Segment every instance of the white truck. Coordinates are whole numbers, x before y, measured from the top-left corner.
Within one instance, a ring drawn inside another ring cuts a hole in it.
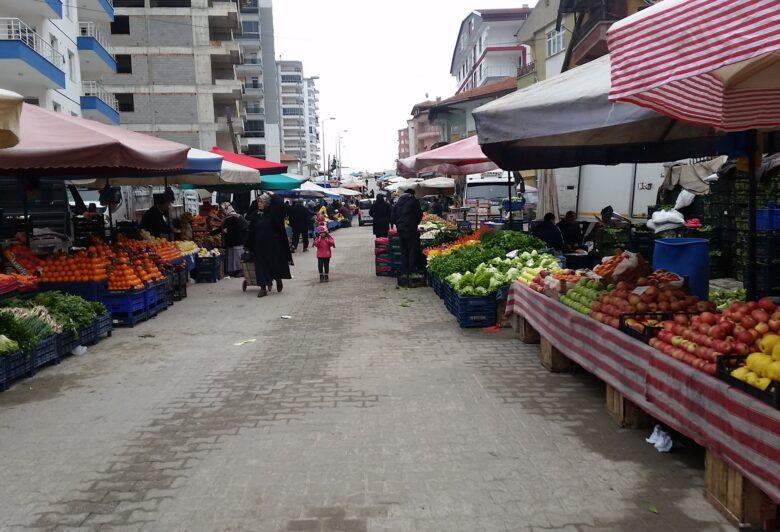
[[[592,165],[554,170],[557,185],[559,210],[562,215],[568,211],[575,211],[579,220],[593,220],[593,215],[599,215],[604,207],[611,205],[616,213],[629,218],[646,217],[649,206],[655,205],[658,190],[663,182],[663,164],[623,164],[612,166],[600,166]]]

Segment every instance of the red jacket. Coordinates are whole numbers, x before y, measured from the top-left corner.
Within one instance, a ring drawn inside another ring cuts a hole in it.
[[[325,236],[316,236],[313,243],[314,246],[317,250],[317,258],[330,258],[332,255],[331,248],[335,248],[335,242],[333,238],[329,233]]]

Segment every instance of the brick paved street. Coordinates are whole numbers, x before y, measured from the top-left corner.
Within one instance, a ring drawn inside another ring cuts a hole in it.
[[[151,322],[119,331],[84,355],[47,370],[0,395],[0,525],[3,529],[110,530],[281,530],[729,530],[725,522],[703,498],[703,456],[695,449],[661,455],[643,441],[648,431],[619,430],[604,411],[602,385],[586,374],[549,374],[538,365],[537,346],[524,346],[505,332],[462,331],[429,289],[397,290],[392,279],[375,277],[370,227],[338,231],[330,285],[317,283],[315,256],[297,253],[295,275],[282,292],[261,300],[241,291],[240,279],[191,287],[190,297]],[[233,345],[249,338],[257,342]]]

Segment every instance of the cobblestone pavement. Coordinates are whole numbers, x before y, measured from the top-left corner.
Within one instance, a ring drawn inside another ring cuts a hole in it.
[[[604,412],[602,385],[586,374],[553,375],[540,368],[536,346],[524,346],[504,331],[460,330],[430,289],[396,290],[391,279],[374,277],[370,228],[338,231],[330,284],[317,283],[314,254],[296,254],[295,276],[282,293],[259,299],[241,292],[239,279],[191,287],[190,297],[152,321],[116,333],[83,356],[44,371],[0,396],[0,526],[7,530],[323,530],[720,530],[727,525],[702,496],[702,455],[694,449],[661,455],[644,442],[645,431],[618,430]]]

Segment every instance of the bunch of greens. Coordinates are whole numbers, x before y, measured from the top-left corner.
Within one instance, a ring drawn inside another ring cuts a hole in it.
[[[19,351],[19,345],[16,341],[12,340],[4,335],[0,334],[0,356],[3,356],[15,353]]]
[[[90,326],[96,317],[106,313],[106,309],[101,303],[91,302],[80,297],[55,291],[39,293],[34,299],[29,300],[11,299],[4,302],[1,306],[31,309],[37,307],[44,307],[56,324],[63,329],[74,331],[81,328]]]
[[[453,242],[463,235],[464,233],[456,229],[441,229],[430,241],[426,242],[426,247],[437,247],[448,243]]]
[[[488,231],[481,236],[481,241],[485,246],[499,248],[507,252],[515,250],[522,252],[534,250],[540,251],[546,248],[545,243],[537,238],[519,231],[503,230],[497,231]]]
[[[709,296],[710,301],[716,304],[718,310],[724,310],[734,302],[744,302],[746,299],[746,291],[742,288],[738,288],[733,290],[710,291]]]
[[[450,253],[446,255],[442,254],[434,256],[430,261],[428,267],[430,271],[438,275],[443,279],[454,273],[464,273],[469,271],[473,271],[481,264],[497,257],[502,257],[506,254],[502,249],[484,246],[479,244],[459,247],[455,249]]]
[[[553,255],[532,250],[531,252],[525,252],[512,259],[497,257],[479,265],[474,271],[468,271],[464,274],[454,273],[446,277],[446,281],[454,288],[457,293],[463,296],[483,296],[493,294],[501,287],[510,283],[519,277],[524,268],[538,267],[551,268],[560,266]]]
[[[54,334],[54,330],[38,315],[34,309],[18,308],[4,308],[0,310],[0,333],[10,339],[16,342],[21,349],[27,351],[34,349],[37,345],[39,341]]]

